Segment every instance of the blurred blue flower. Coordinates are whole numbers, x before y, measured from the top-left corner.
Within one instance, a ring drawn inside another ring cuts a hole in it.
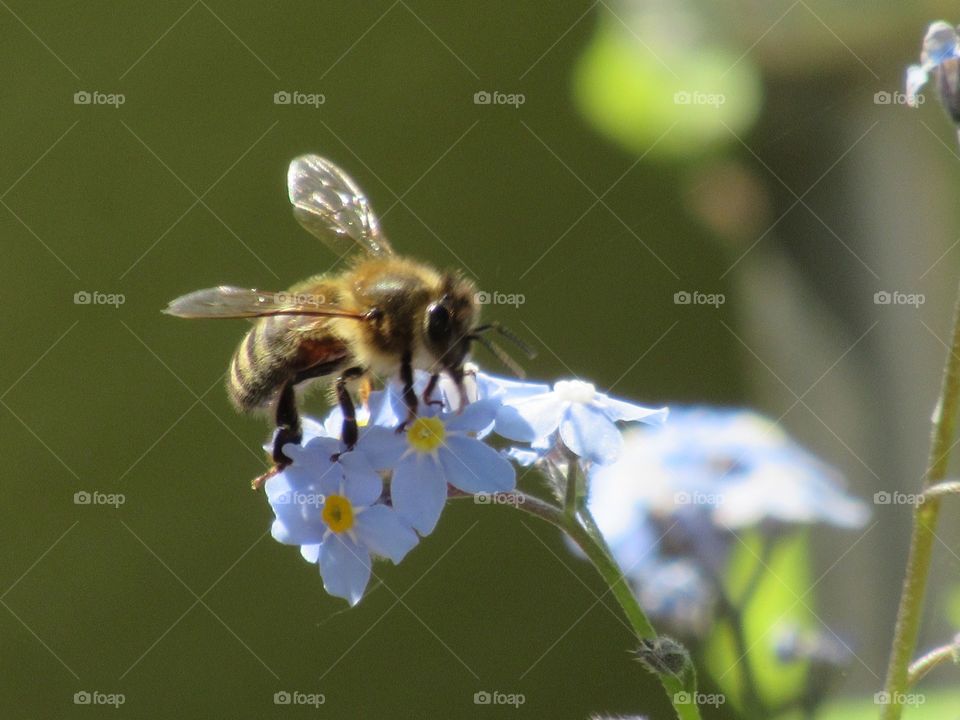
[[[661,517],[682,516],[692,508],[721,529],[737,529],[770,521],[776,523],[826,523],[848,528],[862,527],[869,515],[866,504],[844,493],[839,473],[798,446],[774,423],[750,411],[703,408],[676,409],[666,426],[638,430],[628,435],[622,460],[612,465],[594,468],[591,474],[591,508],[597,515],[622,514],[624,503]]]
[[[916,106],[920,103],[919,92],[928,81],[931,72],[937,80],[941,98],[950,114],[957,120],[960,103],[958,96],[958,83],[960,83],[960,66],[957,61],[960,57],[960,40],[956,29],[944,21],[937,21],[930,25],[924,38],[919,65],[912,65],[907,68],[906,77],[906,96],[909,105]]]
[[[718,595],[714,582],[695,561],[688,558],[656,558],[644,566],[642,573],[632,573],[641,605],[650,616],[668,631],[705,637],[713,624],[714,610]]]
[[[378,502],[383,490],[382,481],[363,454],[358,452],[342,453],[336,461],[330,459],[340,448],[339,440],[316,436],[304,446],[287,445],[284,450],[292,460],[292,464],[268,480],[265,486],[267,497],[276,517],[272,527],[272,536],[281,543],[299,545],[304,558],[318,565],[326,591],[355,605],[362,597],[371,575],[371,555],[382,556],[398,564],[418,542],[417,535],[394,510]]]
[[[735,532],[750,526],[772,531],[798,524],[822,522],[846,528],[862,527],[869,515],[866,504],[843,493],[837,472],[800,448],[772,422],[750,411],[705,408],[673,409],[669,422],[662,426],[638,429],[626,434],[623,452],[618,462],[590,469],[588,506],[619,565],[634,585],[645,609],[653,616],[671,624],[676,632],[698,634],[705,632],[718,594],[717,579],[725,573]]]
[[[491,493],[513,491],[516,481],[515,470],[508,460],[494,449],[477,438],[476,434],[492,425],[498,405],[492,399],[472,403],[459,413],[438,412],[430,408],[411,422],[401,435],[392,429],[376,427],[369,429],[368,441],[384,464],[392,469],[390,488],[391,502],[401,516],[423,535],[433,532],[446,501],[448,484],[466,493]]]
[[[556,431],[568,449],[585,460],[601,464],[613,463],[619,455],[622,444],[621,434],[615,423],[619,421],[641,421],[649,423],[662,423],[667,415],[667,408],[652,409],[613,398],[598,392],[594,385],[580,380],[566,380],[555,383],[552,389],[545,384],[514,381],[477,373],[478,387],[489,396],[498,399],[501,405],[496,415],[495,432],[514,441],[533,443],[542,442]]]

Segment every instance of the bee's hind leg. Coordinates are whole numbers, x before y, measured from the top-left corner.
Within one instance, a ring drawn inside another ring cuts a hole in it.
[[[274,466],[270,470],[254,479],[251,484],[254,490],[260,489],[267,480],[281,471],[287,466],[291,464],[291,459],[283,454],[282,449],[287,443],[300,444],[302,437],[302,433],[299,416],[296,406],[296,398],[294,390],[294,383],[288,382],[282,388],[278,396],[275,415],[277,428],[274,438],[271,456],[274,462]]]
[[[283,446],[289,443],[299,444],[302,438],[302,431],[298,412],[296,406],[296,397],[293,383],[288,382],[284,385],[279,394],[276,409],[276,418],[277,432],[274,439],[272,455],[274,461],[277,465],[284,466],[291,464],[291,460],[284,455],[282,451]]]

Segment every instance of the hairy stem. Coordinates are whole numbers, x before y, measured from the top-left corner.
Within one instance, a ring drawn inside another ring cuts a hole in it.
[[[932,493],[923,503],[916,506],[910,547],[885,685],[890,701],[881,707],[881,720],[898,720],[902,715],[904,694],[909,687],[909,664],[916,648],[933,549],[935,542],[935,532],[942,494]],[[945,478],[956,427],[957,408],[960,401],[960,293],[959,291],[954,311],[952,338],[942,380],[940,395],[934,416],[932,436],[926,474],[923,486],[924,490],[935,486]]]
[[[908,687],[913,687],[931,671],[940,665],[948,663],[957,664],[960,660],[960,635],[958,635],[953,642],[930,651],[912,663],[909,668],[908,679]]]

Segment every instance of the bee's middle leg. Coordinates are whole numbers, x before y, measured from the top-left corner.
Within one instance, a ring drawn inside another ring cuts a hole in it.
[[[431,375],[431,376],[423,392],[422,397],[424,404],[428,406],[432,406],[434,405],[442,407],[444,403],[440,400],[436,400],[432,398],[433,395],[436,390],[440,376],[438,372]]]

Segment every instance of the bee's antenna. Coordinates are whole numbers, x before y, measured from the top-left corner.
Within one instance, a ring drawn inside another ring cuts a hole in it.
[[[479,339],[479,335],[490,330],[494,330],[513,344],[529,359],[535,359],[537,355],[536,351],[516,334],[504,326],[497,322],[491,322],[476,328],[473,332],[478,334],[476,337]]]
[[[469,339],[480,343],[518,378],[525,379],[526,375],[524,369],[501,347],[483,335],[469,335]]]

